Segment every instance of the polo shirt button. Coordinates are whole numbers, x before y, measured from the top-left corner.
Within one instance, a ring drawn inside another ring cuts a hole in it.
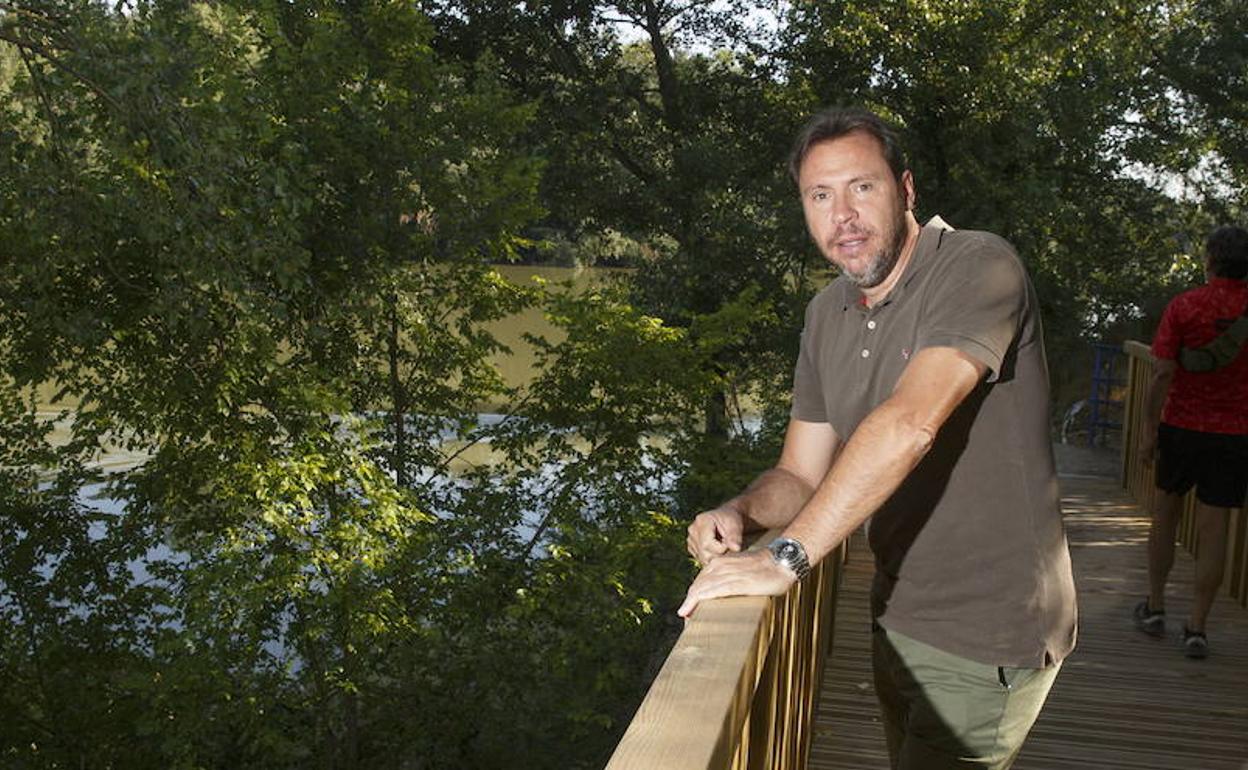
[[[873,320],[869,320],[867,323],[867,328],[872,330],[877,327],[876,326],[876,322]]]
[[[870,354],[869,350],[864,348],[861,352],[861,357],[864,358],[868,358]]]

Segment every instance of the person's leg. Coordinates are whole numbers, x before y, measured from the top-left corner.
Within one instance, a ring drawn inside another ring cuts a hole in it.
[[[1165,587],[1174,562],[1177,528],[1182,515],[1183,495],[1167,493],[1158,490],[1157,501],[1151,517],[1148,542],[1148,566],[1149,584],[1148,609],[1155,612],[1165,611]]]
[[[1165,587],[1174,562],[1177,530],[1181,518],[1184,498],[1195,482],[1193,460],[1201,449],[1193,444],[1200,435],[1162,423],[1158,426],[1156,464],[1154,470],[1154,481],[1157,489],[1150,524],[1147,555],[1149,585],[1148,596],[1133,609],[1133,618],[1138,629],[1158,639],[1165,635]]]
[[[889,738],[890,757],[894,770],[940,770],[972,767],[978,770],[1004,770],[1011,766],[1037,717],[1058,672],[1059,665],[1043,669],[1001,668],[955,656],[895,632],[883,631],[874,636],[882,654],[875,659],[886,662],[887,695],[877,686]]]
[[[1198,544],[1196,555],[1194,597],[1191,613],[1187,626],[1189,630],[1203,633],[1210,608],[1221,587],[1225,569],[1226,538],[1230,509],[1212,506],[1199,502],[1195,510]]]
[[[1201,438],[1198,469],[1196,473],[1196,491],[1195,522],[1196,532],[1194,597],[1190,616],[1184,628],[1183,639],[1184,651],[1189,658],[1205,658],[1209,649],[1205,628],[1210,609],[1221,587],[1225,569],[1227,529],[1231,510],[1242,505],[1248,490],[1248,436],[1215,434],[1203,434]]]

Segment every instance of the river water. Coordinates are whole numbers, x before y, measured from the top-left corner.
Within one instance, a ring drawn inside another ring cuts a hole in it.
[[[525,334],[544,336],[553,341],[560,339],[560,332],[543,315],[541,308],[533,307],[485,327],[512,352],[493,356],[491,361],[508,385],[521,385],[529,380],[534,366],[534,349],[523,338]],[[553,284],[569,282],[580,291],[600,284],[619,273],[619,269],[513,265],[495,265],[494,269],[510,282],[517,285],[532,286],[537,278]],[[128,452],[116,447],[105,447],[94,464],[108,470],[123,470],[142,462],[146,458],[142,453]],[[45,419],[53,419],[64,409],[72,410],[79,403],[73,396],[54,404],[50,403],[57,387],[50,383],[39,388],[39,415]],[[52,436],[53,444],[62,444],[67,440],[70,418],[64,417],[57,420]],[[490,421],[498,417],[488,412],[479,415],[479,420]]]

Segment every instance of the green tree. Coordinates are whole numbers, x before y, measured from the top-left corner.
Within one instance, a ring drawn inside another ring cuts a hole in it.
[[[637,270],[631,284],[637,304],[672,324],[697,331],[698,320],[748,296],[758,312],[734,346],[725,347],[710,365],[721,383],[701,409],[709,441],[721,444],[729,430],[734,397],[748,394],[756,403],[774,404],[777,381],[788,377],[792,330],[806,292],[802,226],[796,208],[776,205],[792,196],[782,168],[791,127],[798,119],[789,109],[763,15],[768,5],[743,1],[719,4],[666,0],[614,3],[589,2],[517,5],[486,0],[461,4],[428,3],[440,31],[437,46],[449,55],[473,55],[486,48],[497,57],[503,78],[520,93],[537,102],[540,116],[529,139],[547,164],[541,189],[548,228],[579,244],[591,262],[604,228],[634,242],[627,259]]]
[[[1,221],[7,247],[1,300],[7,424],[25,426],[22,440],[5,444],[19,470],[6,503],[22,525],[4,533],[6,607],[26,633],[6,648],[5,671],[28,685],[6,721],[5,750],[14,762],[50,767],[90,760],[131,766],[294,765],[356,766],[370,757],[365,690],[382,676],[385,645],[419,642],[428,601],[397,602],[393,585],[433,538],[434,517],[390,469],[408,460],[380,445],[374,383],[388,376],[370,353],[391,343],[400,301],[457,316],[436,375],[468,386],[455,393],[418,391],[403,407],[435,414],[456,412],[493,382],[479,371],[490,340],[462,332],[517,305],[520,296],[478,266],[483,259],[506,252],[515,225],[531,216],[535,165],[508,143],[528,115],[481,79],[464,89],[464,67],[441,65],[422,42],[430,32],[421,15],[399,4],[321,5],[140,4],[122,16],[92,2],[6,5],[0,33],[9,45]],[[70,423],[68,444],[54,448],[26,393],[45,381],[55,383]],[[120,445],[148,458],[132,472],[107,474],[89,461],[104,444]],[[92,484],[125,506],[124,515],[98,509],[77,491]],[[432,443],[441,429],[430,422],[412,442]],[[409,290],[415,272],[425,273],[426,295]],[[427,227],[403,227],[401,215],[414,213]]]
[[[486,263],[518,253],[517,230],[534,216],[538,165],[520,142],[534,111],[497,82],[489,59],[446,62],[434,55],[425,18],[408,4],[140,3],[121,14],[93,2],[5,4],[0,221],[6,248],[0,288],[4,509],[14,524],[0,536],[0,614],[17,632],[0,643],[5,681],[0,751],[13,766],[240,767],[505,766],[522,749],[531,767],[599,765],[639,697],[670,628],[660,615],[688,577],[666,484],[684,469],[677,448],[709,386],[697,374],[716,347],[642,314],[616,295],[552,296],[507,284]],[[564,339],[539,342],[544,372],[525,393],[508,388],[485,361],[501,347],[483,327],[537,301],[546,302]],[[141,458],[135,468],[105,469],[92,462],[103,446],[120,446]],[[503,422],[486,431],[475,416],[484,402],[509,404]],[[39,412],[34,389],[52,382],[57,416]]]

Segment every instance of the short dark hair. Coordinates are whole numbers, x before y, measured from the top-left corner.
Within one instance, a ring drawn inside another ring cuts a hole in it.
[[[814,146],[820,143],[842,137],[855,132],[862,132],[875,138],[881,146],[883,154],[898,183],[909,166],[904,152],[894,128],[873,112],[857,107],[833,107],[821,111],[812,117],[800,132],[793,146],[789,160],[789,173],[794,182],[798,182],[801,164]]]
[[[1210,270],[1214,276],[1241,280],[1248,277],[1248,231],[1241,227],[1228,225],[1216,228],[1208,237],[1206,243],[1206,251]]]

